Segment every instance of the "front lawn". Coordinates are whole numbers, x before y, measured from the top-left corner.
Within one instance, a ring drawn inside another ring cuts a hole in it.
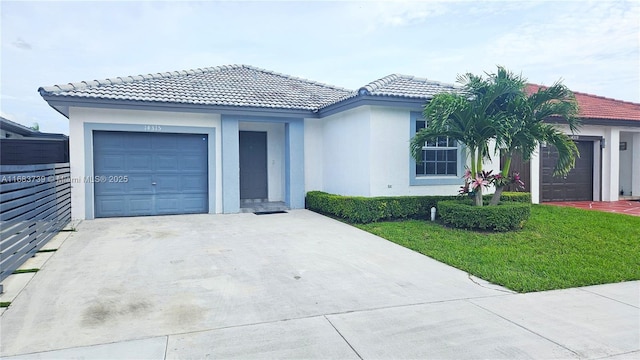
[[[533,205],[530,218],[522,230],[505,233],[484,233],[446,228],[436,223],[415,220],[361,224],[354,226],[431,257],[491,282],[519,292],[527,292],[567,288],[640,279],[640,217],[544,205]]]

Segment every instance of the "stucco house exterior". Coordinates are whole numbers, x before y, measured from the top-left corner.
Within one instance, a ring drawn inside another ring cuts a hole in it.
[[[579,92],[574,92],[579,108],[579,115],[582,125],[578,133],[570,135],[580,150],[580,158],[576,160],[576,167],[564,178],[556,178],[551,175],[555,161],[555,152],[553,148],[542,145],[539,152],[533,156],[530,162],[525,164],[517,160],[511,169],[522,172],[526,186],[525,191],[531,191],[533,202],[564,201],[615,201],[624,198],[640,198],[640,104],[622,101]],[[529,84],[526,91],[531,94],[539,89],[539,85]],[[560,124],[560,128],[569,133],[568,127]]]
[[[303,209],[306,191],[317,190],[346,195],[373,196],[455,194],[462,183],[465,155],[463,147],[446,139],[425,146],[425,161],[417,165],[409,156],[409,140],[425,123],[421,116],[422,107],[435,93],[460,91],[455,86],[406,75],[390,75],[365,85],[354,91],[245,65],[231,65],[201,69],[90,81],[40,88],[39,92],[49,105],[69,119],[72,184],[72,218],[79,219],[102,217],[192,213],[233,213],[252,210],[265,203]],[[605,146],[597,164],[605,169],[592,187],[604,190],[594,200],[616,200],[621,178],[629,177],[635,194],[640,194],[640,155],[628,160],[610,146]],[[640,123],[640,119],[596,123],[584,135],[594,139],[594,148],[601,143],[616,144],[626,138],[630,153],[640,154]],[[531,173],[532,191],[540,182],[539,170]],[[621,161],[631,161],[629,176],[621,171]],[[639,104],[626,103],[637,116]],[[533,169],[541,163],[535,157],[529,166]],[[486,166],[497,169],[499,165],[494,162]],[[534,193],[534,199],[540,202],[540,194]]]

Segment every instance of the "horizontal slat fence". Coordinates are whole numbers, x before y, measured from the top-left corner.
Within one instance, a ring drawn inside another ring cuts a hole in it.
[[[71,188],[69,163],[26,165],[0,165],[0,282],[6,278],[68,224],[71,218]]]

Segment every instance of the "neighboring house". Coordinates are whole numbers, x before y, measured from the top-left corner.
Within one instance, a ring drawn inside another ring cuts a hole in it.
[[[69,148],[68,137],[62,134],[44,133],[37,131],[0,116],[0,165],[25,165],[38,164],[65,163],[69,162]]]
[[[353,91],[244,65],[233,65],[169,73],[125,77],[40,88],[41,96],[55,109],[70,120],[73,219],[101,217],[189,213],[237,213],[265,202],[280,203],[289,208],[303,208],[305,192],[320,190],[338,194],[368,196],[456,194],[462,182],[465,154],[460,144],[444,139],[425,146],[425,161],[416,165],[409,155],[409,140],[425,123],[420,114],[424,105],[435,93],[460,91],[454,86],[405,75],[390,75]],[[630,131],[640,132],[640,120]],[[488,164],[488,169],[497,168],[497,164]]]
[[[564,179],[551,176],[557,155],[555,149],[543,145],[540,152],[534,155],[530,162],[523,165],[521,159],[513,162],[512,171],[521,172],[526,186],[525,190],[530,191],[534,202],[557,201],[616,201],[621,196],[634,196],[640,198],[640,104],[617,100],[578,92],[574,92],[579,108],[579,116],[583,123],[578,133],[572,135],[580,152],[580,158],[576,160],[576,166]],[[537,91],[540,86],[531,84],[526,89],[529,94]],[[569,133],[568,127],[560,125],[565,132]]]

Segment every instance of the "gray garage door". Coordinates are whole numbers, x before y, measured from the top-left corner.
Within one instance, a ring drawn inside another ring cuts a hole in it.
[[[93,135],[94,147],[94,175],[95,217],[133,216],[196,213],[206,213],[208,209],[208,184],[207,157],[208,135],[96,131]]]
[[[594,142],[590,141],[575,141],[580,154],[580,158],[576,159],[576,165],[565,178],[551,176],[557,160],[558,154],[556,149],[552,146],[543,147],[541,152],[542,174],[541,189],[542,201],[589,201],[593,200],[593,156]]]

